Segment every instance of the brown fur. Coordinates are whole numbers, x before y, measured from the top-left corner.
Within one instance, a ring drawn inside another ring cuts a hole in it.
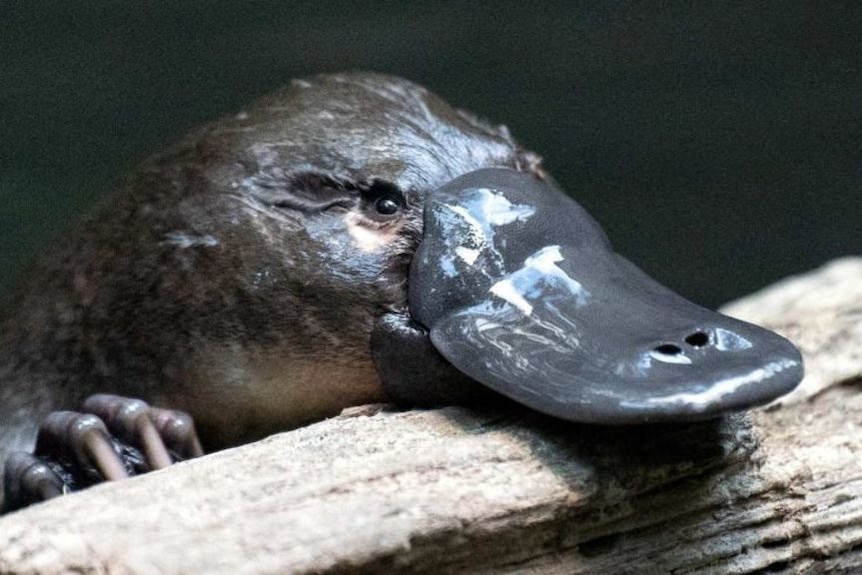
[[[97,210],[79,232],[49,247],[54,253],[38,265],[0,330],[0,461],[11,450],[31,448],[37,424],[50,410],[75,408],[84,397],[99,390],[142,398],[165,406],[186,409],[196,417],[208,447],[235,444],[336,413],[345,406],[384,399],[369,356],[369,334],[375,318],[386,311],[405,310],[407,267],[420,237],[424,195],[454,177],[484,166],[506,166],[538,171],[538,158],[519,149],[506,131],[453,108],[419,86],[394,77],[357,73],[301,79],[234,114],[200,129],[170,149],[144,162],[123,187]],[[407,199],[407,208],[397,221],[378,223],[363,216],[362,196],[377,181],[397,186]],[[378,242],[361,246],[349,225]]]

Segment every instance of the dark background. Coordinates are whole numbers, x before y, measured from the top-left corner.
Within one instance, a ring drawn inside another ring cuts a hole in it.
[[[736,3],[580,2],[286,2],[171,1],[159,2],[0,1],[0,292],[29,259],[60,241],[69,225],[129,167],[192,127],[233,109],[298,75],[346,69],[369,69],[402,75],[427,86],[451,102],[508,125],[525,145],[541,153],[558,181],[602,222],[619,250],[669,286],[710,307],[840,255],[862,253],[862,156],[862,2],[740,2]]]

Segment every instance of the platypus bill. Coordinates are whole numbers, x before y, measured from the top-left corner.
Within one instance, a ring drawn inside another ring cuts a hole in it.
[[[538,157],[517,145],[505,128],[493,126],[449,105],[419,86],[395,77],[358,73],[301,79],[234,115],[211,124],[141,166],[116,196],[42,261],[3,322],[0,339],[0,457],[5,461],[5,506],[12,509],[96,482],[143,472],[202,452],[190,415],[207,450],[240,443],[333,415],[349,405],[386,401],[416,406],[493,401],[502,395],[540,412],[571,421],[626,424],[706,418],[766,403],[796,387],[803,375],[802,357],[792,344],[774,333],[704,309],[667,290],[615,252],[597,223],[544,173]]]

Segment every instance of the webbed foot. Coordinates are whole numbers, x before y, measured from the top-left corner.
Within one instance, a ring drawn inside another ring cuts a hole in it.
[[[105,481],[112,481],[166,467],[178,461],[200,456],[203,452],[191,417],[183,412],[152,407],[143,401],[111,395],[99,394],[87,398],[79,412],[66,411],[52,412],[41,424],[34,453],[15,452],[6,461],[4,475],[4,511],[10,511]]]

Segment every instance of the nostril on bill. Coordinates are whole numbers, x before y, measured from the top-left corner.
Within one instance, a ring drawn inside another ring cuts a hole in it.
[[[650,355],[654,359],[663,363],[670,364],[691,365],[692,361],[684,354],[682,349],[678,345],[668,343],[662,344],[654,348]]]
[[[685,338],[685,342],[693,347],[698,348],[703,347],[709,344],[709,335],[701,331],[699,331],[691,334]]]
[[[662,344],[653,349],[656,352],[665,355],[677,355],[682,353],[682,349],[678,346],[673,344]]]

